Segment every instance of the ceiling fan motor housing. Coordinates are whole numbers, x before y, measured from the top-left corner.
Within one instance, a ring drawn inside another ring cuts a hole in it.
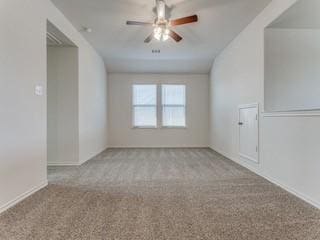
[[[158,20],[165,20],[166,14],[166,5],[164,1],[162,0],[158,0],[157,5],[157,14]]]

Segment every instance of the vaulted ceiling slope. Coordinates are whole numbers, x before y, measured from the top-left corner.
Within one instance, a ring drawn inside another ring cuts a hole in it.
[[[309,29],[320,29],[320,15],[318,9],[320,9],[320,0],[309,0],[307,1],[300,1],[296,2],[293,6],[286,11],[269,26],[271,28],[280,28]]]
[[[166,0],[167,5],[172,6],[171,18],[177,18],[195,14],[199,15],[199,23],[175,27],[175,31],[185,37],[179,44],[171,40],[164,42],[153,41],[149,44],[145,44],[144,40],[152,31],[152,27],[126,26],[126,20],[151,21],[155,18],[152,10],[155,5],[155,0],[51,0],[72,23],[80,31],[84,26],[92,29],[92,33],[82,32],[84,36],[103,57],[107,66],[108,72],[133,72],[172,73],[209,73],[214,57],[261,12],[271,0]],[[153,48],[162,51],[157,54],[152,53]]]

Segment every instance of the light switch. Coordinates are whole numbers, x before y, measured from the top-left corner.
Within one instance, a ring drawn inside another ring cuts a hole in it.
[[[39,85],[36,85],[35,88],[35,95],[40,96],[44,95],[43,94],[43,86]]]

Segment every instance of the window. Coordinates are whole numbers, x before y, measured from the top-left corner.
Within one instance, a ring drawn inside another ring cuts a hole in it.
[[[186,86],[184,85],[162,85],[162,125],[165,127],[185,127],[186,125]]]
[[[157,86],[155,85],[145,85],[140,84],[136,85],[133,85],[133,126],[136,127],[145,127],[156,128],[157,126]]]

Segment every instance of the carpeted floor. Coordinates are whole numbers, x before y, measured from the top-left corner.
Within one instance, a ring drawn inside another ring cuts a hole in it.
[[[0,240],[28,240],[73,239],[80,240],[84,239],[129,240],[160,240],[164,239],[181,240],[194,240],[198,239],[219,240],[320,240],[320,211],[307,204],[272,184],[214,152],[208,149],[110,149],[80,167],[49,167],[49,186],[33,195],[13,208],[0,215]]]

